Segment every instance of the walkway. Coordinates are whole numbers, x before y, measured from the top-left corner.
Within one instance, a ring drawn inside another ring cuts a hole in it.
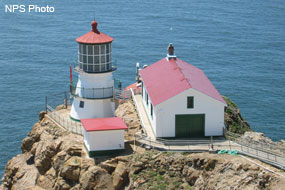
[[[241,154],[260,160],[264,162],[275,166],[281,169],[285,170],[285,157],[279,154],[275,154],[271,152],[262,150],[255,149],[251,147],[245,146],[232,141],[227,140],[221,141],[223,140],[213,140],[212,142],[209,140],[184,140],[184,146],[183,144],[183,140],[179,141],[181,145],[176,145],[172,144],[167,140],[162,141],[158,140],[151,140],[150,138],[146,137],[142,137],[136,136],[136,140],[142,144],[149,146],[149,148],[152,148],[157,149],[163,151],[174,151],[197,152],[202,152],[209,151],[210,147],[210,144],[214,144],[213,145],[214,150],[224,150],[222,149],[231,150],[236,150]]]
[[[147,136],[153,140],[155,140],[155,136],[152,129],[151,125],[146,112],[142,102],[142,98],[140,94],[136,95],[132,95],[134,96],[134,99],[133,99],[135,103],[136,108],[140,119],[142,127],[143,127],[145,132],[146,132]]]

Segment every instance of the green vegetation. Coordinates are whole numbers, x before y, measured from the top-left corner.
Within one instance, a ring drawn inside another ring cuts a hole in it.
[[[232,107],[236,109],[238,109],[237,105],[233,102],[232,102],[230,98],[223,96],[223,97],[226,102],[228,106],[228,107]]]
[[[243,134],[247,131],[251,131],[250,125],[248,123],[244,118],[244,117],[241,116],[240,111],[236,104],[230,100],[230,98],[223,96],[224,100],[226,101],[227,105],[225,112],[225,120],[224,120],[227,130],[233,133],[242,134]]]
[[[163,174],[163,175],[149,168],[148,168],[137,174],[134,174],[134,180],[141,180],[144,182],[139,186],[141,186],[143,190],[145,186],[146,189],[153,190],[158,190],[177,189],[181,189],[182,184],[184,183],[183,187],[183,189],[191,190],[191,186],[187,183],[182,182],[184,181],[179,177],[177,176],[170,177],[168,173]]]

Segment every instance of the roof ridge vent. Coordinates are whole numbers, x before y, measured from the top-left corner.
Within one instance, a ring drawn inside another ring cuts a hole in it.
[[[167,58],[168,61],[172,59],[175,60],[176,60],[176,55],[174,53],[174,47],[171,42],[168,47],[168,51]]]

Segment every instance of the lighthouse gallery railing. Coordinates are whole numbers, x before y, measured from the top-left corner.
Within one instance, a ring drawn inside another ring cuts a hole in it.
[[[75,85],[71,85],[70,88],[70,92],[73,96],[78,97],[80,97],[88,99],[97,99],[112,98],[113,96],[113,87],[103,88],[88,88],[76,87]]]

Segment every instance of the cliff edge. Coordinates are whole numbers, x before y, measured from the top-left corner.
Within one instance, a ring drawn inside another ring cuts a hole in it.
[[[99,190],[106,189],[179,189],[281,189],[285,186],[285,182],[284,178],[261,167],[239,156],[211,154],[207,153],[178,153],[150,151],[137,147],[137,152],[133,153],[132,148],[132,141],[126,143],[129,150],[116,157],[102,157],[94,159],[88,157],[83,145],[83,136],[73,134],[57,126],[50,120],[41,113],[39,122],[37,122],[22,143],[21,147],[22,153],[13,158],[7,163],[0,188],[4,190],[24,190],[28,189],[37,190],[49,189],[62,190],[72,189],[70,190],[89,189]],[[126,133],[127,141],[132,139],[127,135],[140,130],[139,120],[131,100],[129,100],[119,106],[115,113],[122,117],[132,132]],[[256,160],[254,161],[284,176],[284,172]]]

